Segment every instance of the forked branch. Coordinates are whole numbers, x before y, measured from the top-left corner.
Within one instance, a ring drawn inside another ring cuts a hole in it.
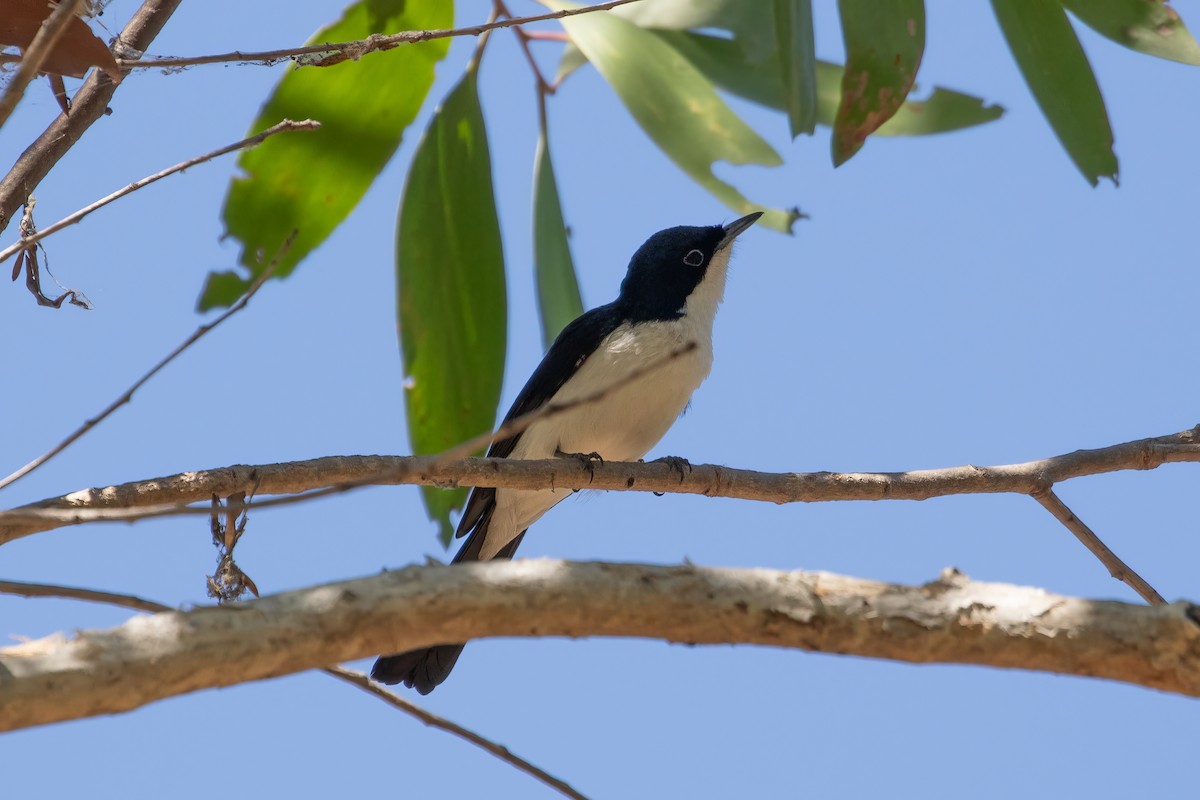
[[[565,488],[698,494],[778,503],[880,500],[923,500],[948,495],[994,493],[1032,494],[1054,484],[1075,478],[1126,470],[1149,470],[1169,463],[1200,462],[1200,427],[1178,433],[1074,452],[1018,464],[988,467],[966,466],[892,473],[768,473],[707,464],[695,465],[682,473],[668,462],[611,462],[584,464],[575,459],[527,460],[468,458],[443,463],[440,456],[334,456],[264,465],[239,465],[195,471],[98,488],[85,489],[0,512],[0,545],[45,530],[94,521],[128,521],[137,517],[138,509],[208,501],[214,493],[222,497],[258,486],[258,496],[298,494],[345,485],[401,485],[470,486],[534,489],[551,485]]]

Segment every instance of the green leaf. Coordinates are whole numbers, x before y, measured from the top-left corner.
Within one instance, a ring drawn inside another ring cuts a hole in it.
[[[416,454],[435,454],[492,429],[500,396],[506,348],[506,290],[501,238],[494,199],[488,139],[478,96],[475,62],[436,111],[414,154],[400,202],[396,251],[399,331],[405,377],[406,420],[411,444]],[[466,489],[422,488],[428,514],[439,524],[441,541],[448,543],[454,534],[448,515],[465,501]]]
[[[547,350],[564,327],[583,313],[583,309],[564,222],[545,130],[539,136],[535,157],[533,209],[533,232],[538,300],[542,326],[543,344]]]
[[[1190,33],[1177,12],[1161,0],[1061,0],[1062,5],[1081,21],[1102,35],[1131,49],[1165,59],[1193,65],[1200,65],[1200,47]]]
[[[654,31],[670,31],[694,29],[717,29],[729,31],[740,46],[743,62],[757,64],[762,53],[775,60],[776,42],[774,11],[769,3],[740,0],[654,0],[654,2],[638,2],[616,7],[604,13],[618,16],[631,22],[641,28]],[[577,69],[587,63],[587,59],[574,43],[568,41],[561,56],[555,80],[560,82]]]
[[[233,179],[224,202],[223,219],[228,234],[242,242],[240,262],[251,274],[239,282],[210,277],[198,301],[201,310],[232,304],[246,289],[255,274],[262,269],[294,229],[299,232],[293,246],[277,266],[273,277],[285,277],[345,219],[395,152],[403,132],[419,111],[432,84],[435,64],[447,53],[448,39],[403,46],[325,67],[290,67],[250,130],[257,133],[285,118],[320,120],[322,129],[300,136],[277,136],[242,154],[237,163],[245,176]],[[378,32],[451,27],[454,7],[450,0],[360,0],[347,7],[340,21],[315,33],[309,43],[356,40]]]
[[[757,208],[733,187],[713,175],[711,165],[719,159],[734,164],[756,163],[771,166],[783,163],[776,152],[725,105],[708,82],[685,59],[651,33],[610,14],[593,14],[562,20],[573,41],[612,86],[641,127],[678,166],[728,206],[742,213]],[[798,215],[795,211],[769,210],[763,217],[764,224],[787,232]]]
[[[815,131],[817,99],[815,50],[811,0],[774,0],[774,25],[777,37],[777,50],[784,97],[790,132],[793,139],[801,133],[811,134]]]
[[[555,76],[555,82],[560,83],[568,76],[587,63],[587,59],[579,49],[572,43],[568,41],[563,50]]]
[[[784,95],[777,61],[773,58],[758,64],[751,64],[743,57],[740,45],[734,40],[690,32],[656,31],[657,35],[681,53],[714,84],[727,91],[771,108],[784,110]],[[908,100],[874,135],[883,136],[928,135],[979,125],[999,118],[1005,112],[1002,107],[984,104],[982,99],[936,86],[929,98],[921,101]],[[816,122],[832,126],[840,99],[843,70],[840,65],[816,61]]]
[[[248,284],[239,272],[229,270],[211,272],[207,275],[205,292],[198,309],[200,311],[206,311],[213,307],[231,305],[235,302],[246,292]],[[213,305],[204,305],[204,299],[210,296],[221,298],[221,302]],[[274,254],[265,257],[273,258]],[[265,268],[265,264],[261,265]]]
[[[946,89],[936,87],[926,100],[909,100],[904,103],[891,119],[874,132],[875,136],[921,136],[957,130],[990,122],[1000,118],[1006,110],[998,105],[986,105],[981,98]]]
[[[643,28],[674,29],[717,28],[736,32],[749,29],[762,31],[764,35],[760,44],[767,45],[774,38],[769,26],[773,11],[763,3],[748,3],[744,0],[654,0],[654,2],[640,2],[618,7],[610,12],[628,20]]]
[[[655,34],[683,56],[711,83],[729,92],[777,110],[784,110],[785,104],[780,63],[774,51],[768,51],[770,57],[756,62],[748,61],[743,47],[737,40],[691,32],[656,30]],[[817,61],[817,121],[821,124],[830,124],[837,101],[837,84],[833,84],[833,94],[829,93],[829,65]],[[834,67],[839,83],[841,72],[840,67]]]
[[[841,86],[841,99],[833,126],[832,151],[835,166],[844,163],[864,145],[867,136],[879,128],[898,111],[913,86],[924,48],[925,20],[923,0],[898,0],[882,3],[871,0],[838,0],[847,60]]]
[[[655,2],[640,2],[616,7],[605,13],[620,16],[641,28],[655,32],[694,29],[717,29],[729,31],[738,44],[741,60],[747,64],[759,64],[761,54],[769,56],[777,69],[774,7],[762,2],[746,3],[742,0],[655,0]],[[587,63],[587,59],[575,44],[568,41],[560,58],[555,80],[559,83],[580,67]]]
[[[1117,181],[1118,162],[1113,150],[1113,136],[1102,96],[1091,67],[1065,12],[1056,0],[992,0],[993,8],[1009,47],[1040,108],[1063,146],[1080,171],[1094,187],[1102,176]]]
[[[778,154],[722,101],[710,83],[682,56],[658,37],[615,15],[596,12],[562,19],[568,35],[616,92],[630,113],[660,149],[691,177],[733,210],[743,213],[762,209],[711,172],[715,161],[773,166],[783,163]],[[769,208],[761,221],[776,230],[789,231],[799,213]],[[551,7],[565,8],[573,6],[553,1]]]
[[[608,12],[633,22],[641,28],[657,31],[712,30],[728,31],[729,36],[722,39],[737,42],[745,64],[757,65],[769,59],[778,72],[776,19],[773,2],[747,2],[743,0],[653,0],[653,2],[639,2],[617,7]]]

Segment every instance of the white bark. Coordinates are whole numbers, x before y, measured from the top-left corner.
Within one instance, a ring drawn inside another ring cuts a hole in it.
[[[917,662],[967,663],[1107,678],[1200,697],[1200,612],[1189,602],[1155,607],[1061,597],[1033,588],[973,582],[953,570],[921,587],[899,586],[823,573],[522,560],[448,567],[412,567],[375,576],[276,595],[238,605],[136,617],[115,628],[59,635],[0,650],[0,731],[132,709],[153,701],[197,690],[268,678],[372,655],[486,636],[635,636],[691,643],[752,643]]]

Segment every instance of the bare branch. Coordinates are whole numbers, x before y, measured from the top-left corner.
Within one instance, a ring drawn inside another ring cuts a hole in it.
[[[258,496],[285,495],[363,485],[401,485],[472,486],[535,489],[553,485],[565,488],[698,494],[778,503],[881,500],[923,500],[940,496],[979,493],[1031,494],[1068,479],[1125,470],[1150,470],[1167,463],[1200,462],[1200,427],[1171,435],[1143,439],[1092,450],[1083,450],[1021,464],[989,467],[967,466],[893,473],[768,473],[711,465],[696,465],[682,473],[667,462],[582,464],[576,459],[524,460],[468,458],[438,465],[439,456],[332,456],[303,461],[254,466],[240,465],[190,472],[101,488],[85,489],[0,513],[0,545],[48,529],[96,521],[126,521],[144,516],[144,509],[155,509],[155,514],[178,513],[178,503],[208,502],[213,494],[226,496],[258,487]],[[270,501],[258,501],[255,508],[269,507]]]
[[[372,682],[365,674],[340,667],[321,669],[327,674],[353,685],[416,718],[429,726],[443,730],[468,741],[517,769],[528,774],[574,800],[587,800],[587,798],[565,782],[547,773],[531,763],[511,753],[507,748],[420,707]]]
[[[46,584],[37,584],[0,580],[0,593],[31,597],[51,597],[104,603],[150,613],[173,610],[168,606],[132,595],[122,594],[76,587]]]
[[[21,58],[20,65],[0,98],[0,128],[4,125],[23,95],[26,88],[39,73],[47,58],[84,0],[62,0],[53,9],[44,21]]]
[[[1188,602],[1149,606],[1061,597],[1038,589],[970,581],[952,570],[927,586],[902,586],[820,573],[526,560],[451,566],[415,566],[376,576],[290,592],[231,606],[167,612],[132,619],[115,628],[49,637],[0,650],[0,729],[9,730],[69,719],[127,711],[161,699],[202,689],[264,679],[363,657],[488,636],[609,636],[655,638],[692,644],[747,643],[921,663],[963,663],[1105,678],[1189,696],[1200,696],[1200,609]]]
[[[1166,605],[1166,600],[1137,573],[1113,553],[1099,538],[1050,488],[1031,493],[1032,497],[1036,500],[1077,537],[1083,545],[1105,565],[1112,577],[1127,584],[1145,600],[1151,604]]]
[[[294,230],[277,252],[271,261],[236,303],[216,319],[199,327],[196,331],[141,377],[120,396],[95,417],[88,420],[56,446],[6,477],[0,480],[0,489],[10,485],[44,464],[84,435],[123,405],[131,401],[133,394],[157,373],[206,334],[245,307],[273,272],[276,266],[289,249],[296,235]]]
[[[0,264],[16,253],[71,225],[76,224],[91,213],[118,199],[164,178],[231,152],[256,146],[270,136],[287,131],[316,130],[321,124],[313,120],[294,121],[286,119],[256,135],[187,160],[134,182],[89,205],[29,236],[24,236],[0,253]]]
[[[93,70],[74,97],[70,114],[61,114],[18,159],[7,175],[0,182],[0,231],[4,230],[13,218],[14,213],[33,192],[36,186],[94,122],[104,115],[117,86],[108,75],[99,70]],[[112,49],[118,57],[133,54],[140,55],[150,44],[182,0],[145,0],[119,35]]]
[[[391,50],[401,45],[461,36],[478,36],[492,30],[579,15],[599,11],[604,11],[639,0],[613,0],[601,4],[525,17],[513,17],[461,28],[398,32],[390,35],[375,34],[363,40],[338,43],[330,43],[256,52],[235,52],[194,57],[159,57],[117,61],[123,69],[184,67],[207,64],[236,62],[272,65],[282,60],[296,58],[302,65],[327,66],[346,60],[356,60],[370,53]]]

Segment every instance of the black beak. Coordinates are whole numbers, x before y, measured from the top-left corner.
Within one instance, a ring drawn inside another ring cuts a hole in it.
[[[736,237],[747,229],[752,225],[761,217],[763,212],[754,212],[738,219],[724,226],[723,225],[725,234],[723,238],[718,244],[716,250],[720,251],[730,246]]]

